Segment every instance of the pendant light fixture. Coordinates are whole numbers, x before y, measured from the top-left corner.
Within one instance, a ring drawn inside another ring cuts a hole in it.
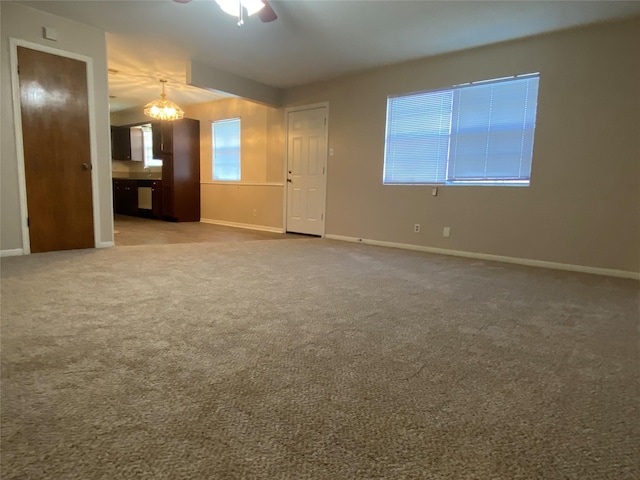
[[[165,84],[168,80],[162,79],[158,80],[162,83],[162,89],[161,98],[148,103],[144,108],[144,114],[154,119],[171,121],[181,119],[184,117],[184,111],[174,103],[166,99],[165,88]]]

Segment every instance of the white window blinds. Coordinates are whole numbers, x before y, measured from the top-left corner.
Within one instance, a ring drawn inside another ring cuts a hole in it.
[[[441,182],[445,180],[449,143],[453,92],[449,90],[436,92],[416,94],[389,99],[388,106],[384,183],[420,183]]]
[[[531,169],[539,74],[522,76],[455,87],[448,89],[389,98],[387,108],[387,127],[385,145],[384,183],[452,183],[529,184]]]
[[[217,121],[212,124],[213,175],[213,180],[236,181],[241,181],[241,157],[240,153],[241,143],[241,137],[240,132],[241,126],[239,118]]]

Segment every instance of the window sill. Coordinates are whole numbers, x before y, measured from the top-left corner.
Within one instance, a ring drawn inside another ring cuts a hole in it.
[[[441,186],[482,186],[497,187],[495,186],[504,187],[530,187],[530,182],[525,183],[523,182],[453,182],[437,183],[433,183],[383,183],[383,186],[424,186],[428,187]]]

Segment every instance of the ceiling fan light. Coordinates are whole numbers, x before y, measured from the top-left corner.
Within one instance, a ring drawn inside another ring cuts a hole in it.
[[[266,6],[262,0],[241,0],[242,5],[246,8],[248,15],[250,16],[256,13]]]
[[[215,0],[216,2],[224,12],[232,16],[237,17],[239,16],[241,8],[245,8],[249,16],[253,15],[259,11],[264,8],[265,4],[263,0]]]
[[[215,0],[216,2],[224,12],[232,16],[238,16],[240,9],[240,0]]]

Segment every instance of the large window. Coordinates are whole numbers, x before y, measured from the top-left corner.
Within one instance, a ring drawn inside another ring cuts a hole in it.
[[[388,98],[383,184],[442,184],[529,185],[531,172],[539,74],[535,73],[456,86],[447,89],[412,94]]]
[[[240,136],[241,125],[240,118],[229,119],[213,122],[212,127],[213,180],[232,181],[241,181],[241,134]]]

